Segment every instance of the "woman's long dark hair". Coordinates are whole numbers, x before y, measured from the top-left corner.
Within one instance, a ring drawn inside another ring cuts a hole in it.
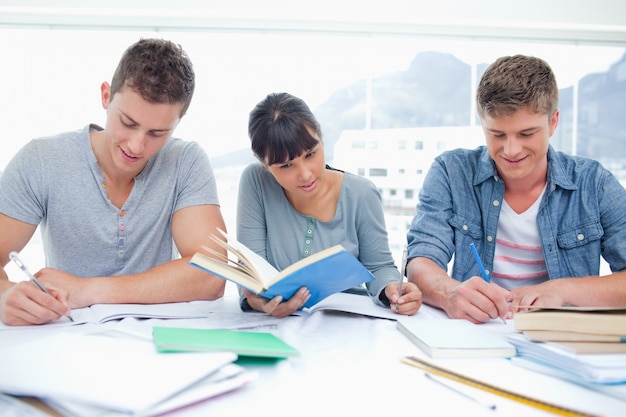
[[[301,99],[286,93],[272,93],[254,107],[249,116],[248,132],[252,150],[257,158],[268,165],[286,162],[295,158],[315,147],[320,142],[311,132],[322,138],[320,125],[306,103]]]

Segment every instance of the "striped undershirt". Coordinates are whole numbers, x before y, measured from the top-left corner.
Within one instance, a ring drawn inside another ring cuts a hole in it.
[[[540,202],[545,191],[545,187],[541,194],[530,208],[522,213],[517,213],[504,201],[501,210],[498,226],[492,278],[492,282],[508,289],[537,284],[548,280],[548,276],[542,250],[536,219]]]

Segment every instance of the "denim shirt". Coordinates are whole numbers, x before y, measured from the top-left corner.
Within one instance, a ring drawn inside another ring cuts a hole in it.
[[[425,179],[412,223],[407,235],[408,258],[427,257],[446,270],[454,255],[454,263],[450,276],[455,279],[463,281],[481,274],[470,249],[470,243],[474,243],[483,261],[487,273],[491,275],[496,243],[496,233],[505,187],[484,145],[473,150],[461,149],[445,152],[435,159]],[[537,222],[543,254],[550,279],[565,277],[579,277],[600,274],[600,255],[608,262],[613,272],[626,268],[626,190],[611,173],[594,160],[571,156],[556,151],[550,146],[548,152],[547,187],[537,215]]]

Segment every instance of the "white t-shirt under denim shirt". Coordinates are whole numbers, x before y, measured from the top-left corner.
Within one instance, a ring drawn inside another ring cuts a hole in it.
[[[525,211],[517,214],[504,199],[500,214],[498,225],[493,269],[491,277],[491,281],[507,289],[512,289],[524,286],[535,285],[548,280],[548,276],[542,250],[536,219],[540,203],[545,192],[545,186],[543,191],[532,205]]]

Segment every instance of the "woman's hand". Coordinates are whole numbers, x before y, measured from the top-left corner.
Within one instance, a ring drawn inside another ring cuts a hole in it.
[[[422,293],[417,286],[417,285],[411,282],[404,282],[402,288],[402,294],[398,295],[399,283],[394,283],[388,284],[385,288],[385,294],[390,303],[390,308],[396,313],[404,315],[414,315],[419,309],[422,304]]]
[[[257,311],[264,312],[278,318],[286,317],[292,314],[303,306],[310,297],[310,292],[306,287],[302,287],[288,300],[283,301],[282,296],[277,296],[270,300],[264,297],[255,294],[243,288],[243,291],[248,303],[251,308]]]

